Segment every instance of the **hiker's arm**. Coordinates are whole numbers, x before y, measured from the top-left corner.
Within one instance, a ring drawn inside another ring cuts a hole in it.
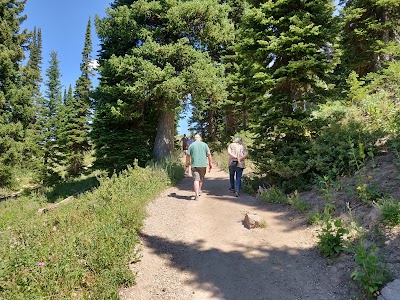
[[[190,165],[190,156],[188,153],[186,156],[186,167],[187,169]]]
[[[228,154],[231,158],[235,159],[239,159],[238,158],[234,153],[233,155],[232,149],[229,145],[228,150]]]
[[[212,157],[211,152],[207,152],[208,163],[209,165],[209,170],[213,169],[212,168]]]
[[[248,152],[245,148],[243,151],[243,155],[239,158],[242,160],[246,158],[247,158],[248,154]]]

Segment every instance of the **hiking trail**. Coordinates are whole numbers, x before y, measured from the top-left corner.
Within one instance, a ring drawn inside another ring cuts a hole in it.
[[[120,290],[120,299],[150,300],[155,299],[204,300],[213,299],[244,300],[349,300],[353,295],[353,291],[348,286],[350,270],[341,270],[340,263],[330,267],[326,260],[318,254],[316,232],[312,227],[306,225],[305,219],[297,216],[289,206],[266,204],[244,193],[237,198],[229,190],[229,174],[214,168],[206,177],[202,194],[197,201],[193,199],[193,179],[187,175],[176,187],[170,188],[147,206],[148,215],[140,235],[141,243],[138,248],[141,256],[140,262],[131,263],[131,269],[136,275],[136,285]],[[266,228],[246,229],[242,223],[246,212],[257,214],[266,222]]]

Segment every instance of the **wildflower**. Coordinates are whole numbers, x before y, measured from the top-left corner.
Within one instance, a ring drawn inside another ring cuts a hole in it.
[[[60,276],[57,281],[60,283],[62,283],[63,280]]]
[[[39,261],[38,266],[45,266],[45,260],[43,257],[40,262]]]

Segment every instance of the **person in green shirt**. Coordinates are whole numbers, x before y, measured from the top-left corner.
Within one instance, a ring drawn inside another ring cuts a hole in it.
[[[196,140],[192,143],[191,143],[187,151],[186,160],[186,169],[190,164],[193,178],[194,178],[194,184],[195,200],[197,200],[201,193],[202,188],[207,168],[207,163],[209,168],[210,172],[212,168],[212,158],[210,150],[207,144],[203,142],[201,136],[197,133],[194,138]]]

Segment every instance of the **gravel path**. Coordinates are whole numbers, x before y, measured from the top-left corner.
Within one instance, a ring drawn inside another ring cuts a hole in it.
[[[277,205],[267,205],[247,195],[242,195],[238,198],[228,191],[228,175],[219,169],[207,174],[202,194],[198,201],[192,199],[192,179],[186,176],[177,187],[168,189],[165,193],[148,205],[148,214],[141,236],[141,261],[130,266],[136,274],[137,285],[119,291],[121,299],[149,300],[156,299],[185,299],[274,300],[319,300],[352,299],[347,284],[350,275],[335,267],[328,266],[325,260],[318,255],[316,247],[315,231],[305,225],[304,220],[291,217],[290,208]],[[246,212],[257,214],[266,221],[267,227],[248,230],[243,226],[242,221]]]

